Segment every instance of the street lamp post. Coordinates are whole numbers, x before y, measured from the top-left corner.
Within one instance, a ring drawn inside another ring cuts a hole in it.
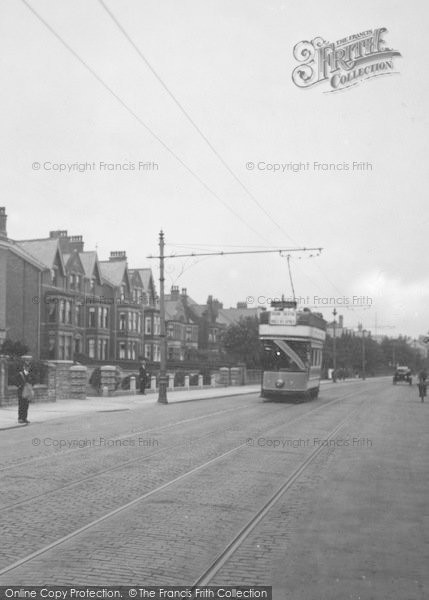
[[[167,393],[167,375],[166,370],[167,346],[165,316],[165,308],[164,285],[165,281],[164,274],[164,247],[165,243],[162,229],[159,235],[160,263],[160,366],[159,389],[158,402],[162,404],[168,404]]]
[[[337,375],[337,367],[336,346],[336,320],[335,318],[337,314],[335,307],[332,313],[334,317],[333,324],[333,370],[332,379],[335,384],[337,380],[336,373]]]

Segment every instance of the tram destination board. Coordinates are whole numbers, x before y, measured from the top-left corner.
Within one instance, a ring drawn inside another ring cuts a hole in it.
[[[292,308],[286,308],[282,310],[274,310],[270,311],[269,316],[269,325],[297,325],[297,319],[296,310]]]

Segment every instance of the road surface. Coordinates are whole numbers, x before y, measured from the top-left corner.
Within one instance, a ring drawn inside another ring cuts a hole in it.
[[[300,404],[261,401],[257,394],[168,405],[146,404],[134,410],[105,410],[0,432],[0,585],[227,585],[272,585],[274,599],[309,600],[381,599],[418,600],[428,599],[428,460],[429,452],[428,419],[429,403],[419,402],[416,386],[393,386],[388,378],[324,386],[317,400]]]

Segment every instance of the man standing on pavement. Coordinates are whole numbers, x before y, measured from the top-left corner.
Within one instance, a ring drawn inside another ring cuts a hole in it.
[[[29,357],[25,357],[22,364],[19,368],[18,373],[18,380],[17,384],[18,390],[18,424],[30,424],[27,418],[28,414],[29,398],[28,396],[23,397],[24,387],[28,384],[32,384],[31,363]]]
[[[140,389],[140,394],[145,394],[146,383],[147,373],[146,366],[146,362],[143,360],[140,365],[139,371]]]

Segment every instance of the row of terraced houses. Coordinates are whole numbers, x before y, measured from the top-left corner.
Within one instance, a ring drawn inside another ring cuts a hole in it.
[[[160,359],[160,328],[159,301],[151,268],[129,268],[126,251],[112,251],[108,260],[100,260],[96,251],[84,249],[84,241],[80,235],[70,235],[64,230],[49,231],[49,237],[26,240],[15,240],[8,238],[6,209],[0,206],[0,345],[6,338],[25,343],[34,357],[45,359],[107,362],[112,361],[136,361],[143,357],[156,364]],[[226,327],[243,317],[256,315],[257,309],[247,308],[246,303],[239,303],[236,308],[224,309],[222,303],[210,296],[205,304],[199,304],[189,297],[186,289],[173,286],[166,296],[166,327],[168,360],[172,361],[195,360],[201,353],[213,359],[219,358],[221,351],[221,336]]]

